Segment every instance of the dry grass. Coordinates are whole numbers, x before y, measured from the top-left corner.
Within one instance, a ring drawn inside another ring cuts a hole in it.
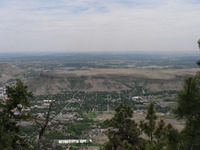
[[[198,68],[182,69],[164,69],[156,70],[132,69],[97,69],[91,68],[88,70],[68,71],[58,72],[53,73],[59,75],[69,75],[86,76],[104,75],[128,75],[139,76],[147,78],[156,79],[170,79],[176,77],[174,76],[192,75],[196,73],[199,69]]]
[[[66,71],[60,72],[52,72],[42,73],[42,77],[35,78],[28,81],[27,84],[30,88],[30,89],[35,95],[48,94],[50,93],[53,94],[59,93],[62,90],[75,90],[91,92],[98,91],[114,91],[127,90],[132,87],[141,86],[146,90],[151,92],[155,92],[169,90],[177,90],[181,88],[182,80],[185,75],[193,75],[199,70],[198,68],[182,69],[163,69],[155,70],[145,69],[147,70],[141,69],[97,69],[91,68],[88,70]],[[71,85],[71,80],[76,80],[77,82],[73,88]]]
[[[175,119],[172,118],[172,119],[169,118],[169,119],[164,116],[162,116],[158,114],[158,117],[163,120],[168,124],[172,124],[174,127],[180,131],[181,130],[184,128],[184,121],[179,121]],[[105,121],[107,119],[111,119],[114,115],[114,111],[112,112],[103,112],[102,114],[98,114],[96,118],[94,119],[100,121]],[[140,123],[140,121],[145,120],[146,114],[142,113],[134,113],[133,115],[133,119],[138,123]],[[166,116],[168,117],[170,117],[171,116]],[[159,119],[158,120],[159,122]]]

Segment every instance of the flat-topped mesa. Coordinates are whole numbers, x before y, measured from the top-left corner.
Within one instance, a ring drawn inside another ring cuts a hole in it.
[[[99,79],[104,79],[108,77],[106,76],[112,76],[112,75],[77,75],[73,73],[65,73],[49,72],[42,72],[41,74],[40,72],[40,77],[44,78],[55,79],[82,79],[80,80],[87,79],[92,79],[90,78],[96,79],[94,78]],[[118,75],[114,75],[113,76],[117,76]]]
[[[39,77],[34,78],[28,81],[27,84],[30,88],[30,90],[34,92],[34,94],[38,95],[42,95],[48,93],[56,94],[64,90],[75,90],[91,92],[98,91],[117,91],[130,89],[138,86],[143,88],[148,91],[154,92],[166,90],[176,90],[180,88],[183,79],[186,74],[190,75],[195,74],[198,68],[193,68],[189,69],[173,69],[155,70],[133,69],[100,69],[80,70],[72,71],[50,72],[45,72],[41,73]]]
[[[40,77],[48,78],[53,79],[69,78],[74,78],[72,77],[76,78],[78,76],[74,74],[62,74],[51,72],[42,72],[41,74],[40,72]]]

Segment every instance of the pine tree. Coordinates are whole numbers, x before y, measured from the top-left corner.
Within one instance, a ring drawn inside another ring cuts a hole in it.
[[[0,149],[3,150],[24,150],[31,149],[31,148],[27,141],[19,135],[20,131],[20,126],[17,124],[22,120],[31,118],[29,114],[23,112],[23,108],[24,110],[30,106],[29,102],[29,98],[33,96],[31,92],[28,92],[27,86],[25,86],[21,80],[17,80],[15,86],[8,86],[6,87],[6,91],[8,98],[5,102],[0,102],[0,106],[2,110],[0,113]]]
[[[178,137],[178,132],[176,129],[175,130],[171,124],[166,124],[163,119],[159,119],[161,120],[158,122],[157,121],[157,117],[153,102],[152,104],[151,102],[150,105],[149,105],[146,117],[146,121],[141,121],[140,124],[141,131],[145,133],[145,134],[148,138],[148,139],[145,145],[145,150],[164,150],[162,149],[171,150],[176,149],[178,144],[177,135]]]
[[[132,117],[133,112],[131,108],[126,105],[122,105],[122,104],[115,110],[116,112],[116,113],[112,119],[108,120],[105,121],[105,124],[108,128],[106,135],[108,136],[109,140],[104,149],[107,150],[125,150],[125,149],[129,150],[136,149],[139,147],[140,147],[140,137],[139,139],[140,132],[135,121],[131,119]]]
[[[183,148],[187,150],[196,150],[200,149],[200,125],[199,127],[200,121],[200,77],[200,73],[198,73],[194,76],[188,77],[185,78],[183,87],[180,91],[179,90],[177,103],[178,103],[176,110],[175,109],[176,117],[179,119],[184,119],[186,120],[186,124],[184,130],[180,133],[183,135],[182,138]]]
[[[197,42],[199,48],[200,50],[200,38]],[[195,63],[198,63],[196,64],[200,66],[200,60],[199,60]]]
[[[140,127],[143,131],[148,137],[150,142],[153,142],[153,133],[155,129],[156,125],[157,115],[156,117],[156,112],[154,108],[154,104],[152,102],[149,106],[147,113],[146,119],[148,122],[141,121],[140,123]]]

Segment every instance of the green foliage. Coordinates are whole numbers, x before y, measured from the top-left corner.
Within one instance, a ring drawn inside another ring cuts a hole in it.
[[[4,111],[6,111],[12,117],[21,119],[22,118],[26,117],[26,114],[23,113],[22,110],[28,108],[30,106],[29,102],[29,98],[33,96],[31,92],[28,92],[28,87],[24,85],[22,81],[18,79],[15,86],[8,86],[6,87],[6,91],[8,98],[6,101],[6,104],[2,107],[4,107]],[[19,114],[17,115],[13,114],[16,112]],[[12,110],[16,110],[17,111],[12,111]]]
[[[148,122],[141,121],[140,126],[140,127],[148,137],[151,142],[153,141],[153,131],[155,130],[157,115],[156,117],[156,112],[154,108],[154,104],[152,103],[151,103],[148,109],[147,116],[146,115],[146,120],[148,120]]]
[[[91,118],[92,119],[97,117],[96,113],[92,112],[88,112],[86,117]]]
[[[116,110],[115,109],[116,113],[112,119],[108,120],[105,121],[105,125],[109,128],[108,129],[106,132],[107,137],[108,135],[109,141],[105,146],[105,150],[112,150],[110,149],[118,150],[131,149],[135,148],[136,149],[140,143],[140,137],[139,139],[140,132],[135,121],[131,119],[132,117],[133,112],[131,108],[126,105],[122,105],[122,103]]]
[[[72,89],[74,89],[76,86],[78,81],[74,79],[70,79],[70,81],[68,78],[68,80],[70,83]]]
[[[48,139],[54,140],[55,139],[66,139],[70,137],[66,135],[68,134],[64,133],[66,132],[54,130],[50,132],[45,136],[49,138]]]
[[[197,41],[198,45],[198,46],[200,50],[200,39]],[[200,65],[200,60],[199,60],[196,62],[199,67]]]
[[[171,111],[171,108],[168,106],[165,107],[164,105],[164,107],[159,105],[158,106],[157,104],[156,109],[158,112],[166,113]]]
[[[200,125],[199,127],[200,121],[200,86],[199,88],[200,80],[200,73],[197,73],[195,76],[191,77],[186,77],[184,81],[183,87],[180,91],[179,90],[177,103],[178,103],[176,110],[175,109],[176,117],[179,119],[185,119],[186,121],[186,125],[184,129],[181,133],[183,135],[182,138],[183,148],[185,148],[189,150],[195,150],[199,149],[200,145]]]
[[[179,149],[180,143],[180,134],[177,129],[176,129],[170,124],[168,124],[166,128],[166,135],[165,135],[167,139],[167,150],[175,150]]]
[[[165,102],[175,102],[175,99],[165,98],[167,99],[164,99]]]
[[[148,108],[147,114],[146,117],[146,121],[141,121],[140,124],[140,131],[138,128],[136,123],[131,119],[132,117],[132,112],[131,108],[126,105],[121,105],[116,109],[116,113],[114,117],[110,120],[106,120],[105,123],[108,128],[106,132],[106,134],[109,138],[109,142],[105,145],[104,149],[107,150],[112,150],[110,149],[119,150],[177,150],[180,146],[179,139],[179,132],[170,124],[166,124],[163,120],[157,121],[157,118],[154,104],[152,103],[151,103]],[[140,138],[140,135],[146,135],[144,139]]]
[[[200,106],[199,96],[200,96],[199,84],[200,82],[199,78],[200,76],[196,76],[192,77],[187,77],[185,78],[182,90],[179,91],[178,95],[178,99],[177,101],[178,105],[175,111],[177,118],[184,119],[189,119],[189,120],[194,118],[198,119],[198,118],[200,114],[199,110]]]
[[[178,144],[178,132],[176,129],[175,130],[171,124],[169,124],[167,125],[162,119],[158,122],[156,121],[158,117],[157,118],[156,113],[153,102],[149,106],[147,113],[146,120],[146,122],[141,120],[140,125],[141,130],[145,133],[148,138],[148,139],[145,143],[145,150],[161,150],[165,149],[170,150],[176,149]]]
[[[29,149],[31,148],[26,140],[19,135],[20,131],[20,129],[19,124],[18,126],[19,121],[30,118],[29,114],[23,112],[23,108],[24,109],[30,106],[28,98],[32,97],[32,93],[27,91],[27,86],[24,85],[22,81],[18,80],[17,81],[15,86],[7,86],[6,88],[6,92],[8,96],[8,99],[4,102],[0,102],[0,108],[1,106],[2,110],[0,113],[0,149],[5,150],[22,150]]]
[[[66,123],[66,129],[67,127],[66,134],[70,135],[69,136],[69,138],[75,138],[77,139],[81,137],[82,136],[84,136],[84,132],[85,133],[90,130],[92,129],[92,124],[93,126],[94,122],[93,120],[88,118],[87,116],[83,116],[83,120],[78,120],[74,122],[70,122]]]

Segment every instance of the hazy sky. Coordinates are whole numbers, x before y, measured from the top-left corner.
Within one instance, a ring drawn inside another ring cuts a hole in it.
[[[200,0],[0,0],[0,52],[25,52],[34,51],[38,52],[45,51],[57,52],[98,51],[130,51],[134,52],[151,51],[198,51],[197,41],[200,37]]]

